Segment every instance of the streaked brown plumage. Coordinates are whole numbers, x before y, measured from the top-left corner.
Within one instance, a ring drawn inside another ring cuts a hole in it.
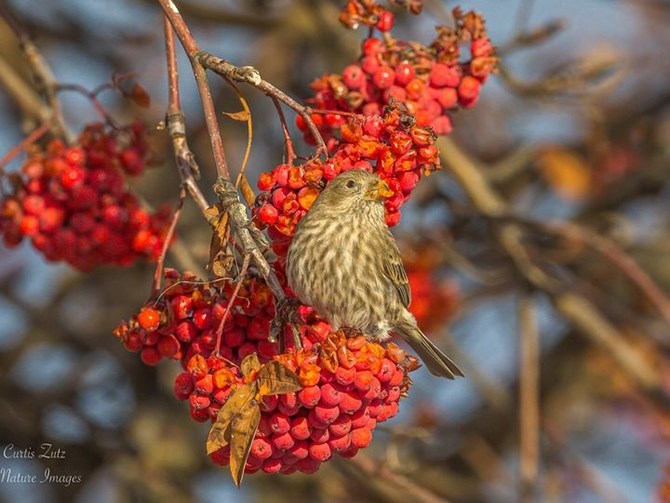
[[[312,306],[336,330],[343,326],[359,330],[372,339],[385,340],[392,331],[404,338],[418,354],[432,374],[453,379],[455,375],[463,376],[459,368],[432,343],[417,327],[415,318],[407,309],[411,300],[407,276],[395,241],[385,222],[383,194],[389,187],[375,175],[364,171],[354,170],[340,174],[324,189],[298,226],[288,251],[287,272],[289,284],[302,303]]]

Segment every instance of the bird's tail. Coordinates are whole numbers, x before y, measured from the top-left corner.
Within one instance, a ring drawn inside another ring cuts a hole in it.
[[[449,379],[453,379],[457,376],[465,376],[454,362],[444,354],[416,327],[409,324],[404,323],[395,327],[396,333],[402,337],[412,348],[416,352],[427,368],[433,375],[445,377]]]

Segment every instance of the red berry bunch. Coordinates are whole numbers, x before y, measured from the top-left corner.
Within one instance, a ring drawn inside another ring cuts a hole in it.
[[[412,117],[397,107],[387,107],[383,116],[373,115],[351,120],[340,127],[340,138],[328,159],[311,158],[301,165],[280,164],[270,172],[261,173],[257,186],[260,190],[254,210],[255,219],[262,227],[267,227],[275,252],[281,257],[285,256],[290,240],[298,223],[328,182],[344,171],[360,169],[375,173],[386,181],[392,193],[385,201],[387,225],[392,226],[400,221],[400,208],[407,199],[423,174],[439,168],[440,163],[434,135],[430,129],[416,125]]]
[[[148,301],[140,311],[128,321],[121,323],[113,332],[129,351],[139,352],[143,363],[155,366],[164,358],[181,361],[184,369],[193,355],[209,356],[215,349],[218,328],[228,306],[233,287],[226,285],[221,292],[215,284],[204,282],[190,272],[181,275],[174,269],[165,269],[165,288],[157,300]],[[273,297],[268,287],[262,281],[251,277],[241,287],[223,327],[220,355],[230,360],[240,361],[249,354],[256,352],[262,357],[269,358],[276,353],[276,346],[267,341],[270,324],[274,315]]]
[[[303,389],[294,393],[265,396],[260,406],[261,420],[246,467],[247,472],[262,470],[269,473],[313,472],[333,455],[350,456],[370,444],[375,425],[396,415],[400,398],[412,385],[407,373],[418,367],[418,361],[393,344],[383,347],[360,336],[347,338],[341,332],[333,333],[328,324],[318,318],[311,308],[301,307],[298,313],[302,322],[299,327],[302,348],[297,350],[289,336],[284,353],[280,353],[280,344],[267,341],[274,311],[273,296],[265,284],[257,278],[245,279],[223,327],[217,354],[217,330],[232,293],[232,284],[219,289],[215,283],[203,283],[190,274],[179,275],[175,270],[166,270],[166,287],[158,300],[148,303],[128,322],[122,323],[114,332],[130,351],[139,351],[144,364],[155,365],[163,358],[180,360],[185,370],[175,378],[174,393],[178,399],[189,402],[191,416],[196,422],[215,421],[219,411],[235,388],[254,378],[242,376],[239,366],[246,356],[255,352],[261,362],[277,360],[298,376]],[[213,462],[228,465],[231,450],[227,447],[212,453]]]
[[[297,375],[303,387],[299,392],[265,396],[260,406],[261,418],[245,469],[248,474],[258,471],[288,474],[297,471],[312,473],[336,454],[345,457],[351,457],[370,444],[376,425],[397,415],[399,398],[405,394],[411,384],[407,373],[416,367],[416,360],[408,356],[398,347],[392,344],[385,348],[360,336],[347,338],[341,333],[332,333],[327,323],[313,319],[311,324],[302,327],[302,350],[271,356]],[[206,358],[195,354],[188,362],[186,370],[177,376],[174,387],[175,397],[189,401],[192,417],[198,421],[215,420],[219,410],[236,387],[249,380],[242,377],[238,367],[240,361],[213,356]],[[228,465],[230,461],[230,445],[212,453],[211,458],[217,464]]]
[[[37,249],[50,261],[64,261],[81,270],[90,270],[97,266],[106,264],[127,265],[139,258],[156,259],[160,254],[171,214],[167,208],[153,214],[142,208],[138,199],[126,185],[124,174],[133,176],[141,173],[146,165],[145,129],[137,122],[126,128],[112,130],[101,124],[90,125],[83,132],[74,146],[66,146],[61,140],[52,140],[45,150],[35,147],[30,151],[21,173],[9,175],[13,193],[0,200],[0,230],[7,246],[16,246],[25,238],[29,238]]]
[[[459,9],[454,9],[455,29],[443,26],[437,28],[438,35],[431,44],[426,46],[418,42],[398,40],[387,34],[381,39],[372,37],[365,40],[362,45],[362,54],[358,62],[348,66],[339,74],[325,75],[311,84],[315,94],[310,101],[315,109],[352,112],[368,115],[380,114],[386,105],[395,101],[403,103],[409,113],[416,117],[416,124],[421,127],[430,126],[439,135],[450,133],[452,128],[450,113],[458,108],[469,108],[475,105],[479,97],[481,86],[497,66],[495,48],[488,37],[482,17],[473,11],[463,15]],[[344,121],[342,115],[313,113],[312,117],[326,139],[336,136]],[[315,140],[300,116],[296,121],[308,143],[314,144]],[[461,45],[469,41],[469,59],[462,60]]]
[[[454,314],[460,302],[460,293],[456,284],[451,281],[440,281],[436,279],[433,270],[415,266],[407,262],[407,274],[412,295],[412,302],[409,309],[416,319],[418,324],[424,332],[429,334],[443,326]]]

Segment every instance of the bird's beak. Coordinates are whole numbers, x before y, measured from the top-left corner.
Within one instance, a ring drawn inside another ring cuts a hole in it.
[[[367,193],[367,198],[375,200],[382,200],[386,198],[391,197],[394,193],[389,187],[386,181],[382,180],[373,185]]]

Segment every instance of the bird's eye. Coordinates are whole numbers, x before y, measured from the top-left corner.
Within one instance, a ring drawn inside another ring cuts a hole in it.
[[[346,187],[349,188],[354,188],[356,184],[355,181],[351,180],[350,180],[346,183]]]

